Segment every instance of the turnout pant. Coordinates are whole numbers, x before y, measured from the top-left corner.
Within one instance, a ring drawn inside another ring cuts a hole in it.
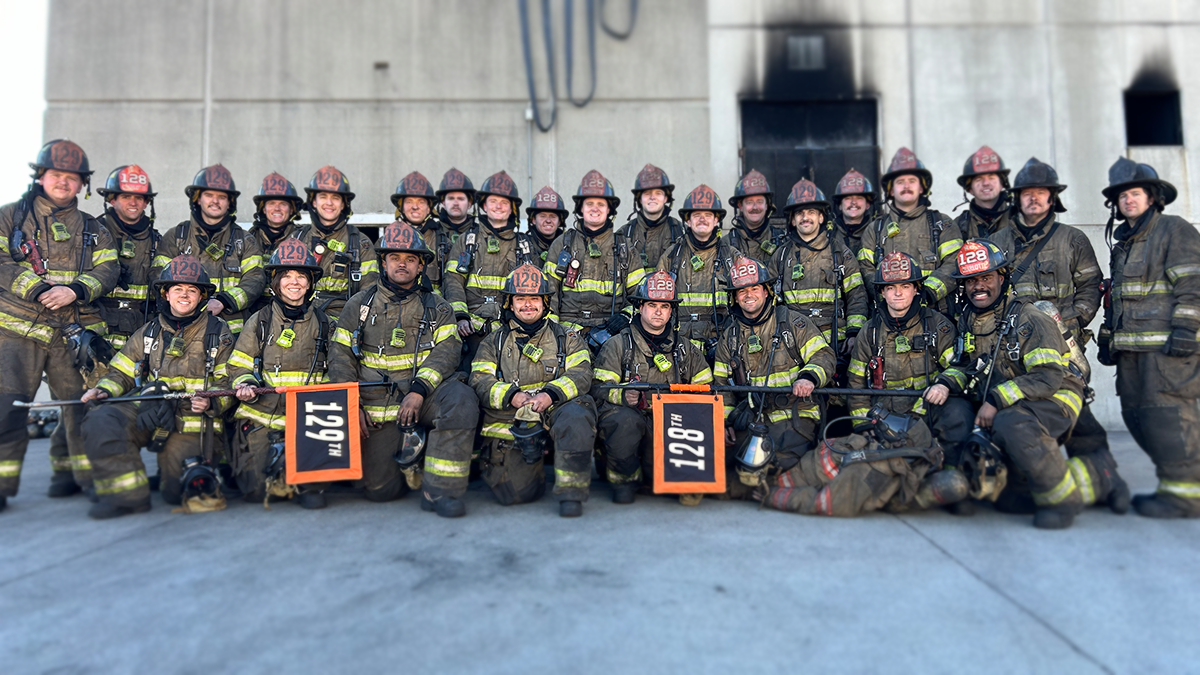
[[[122,506],[137,506],[149,503],[150,495],[148,480],[140,449],[151,441],[152,431],[139,430],[136,425],[137,406],[132,403],[98,405],[88,412],[82,423],[83,436],[93,468],[96,495],[101,499]],[[185,458],[203,455],[203,434],[172,432],[157,459],[161,475],[160,492],[167,504],[180,505],[182,500],[182,465]],[[221,434],[213,433],[212,438],[214,457],[218,450]]]
[[[587,501],[591,477],[592,450],[596,435],[597,416],[595,403],[589,396],[584,395],[553,408],[545,419],[554,448],[555,483],[553,493],[559,501]],[[499,502],[504,505],[509,505],[532,502],[541,498],[545,492],[544,459],[528,465],[512,441],[492,438],[482,457],[482,476]]]
[[[83,393],[84,379],[73,364],[75,359],[57,330],[49,347],[34,340],[0,334],[0,439],[0,496],[11,497],[18,493],[21,469],[29,441],[26,425],[27,410],[13,406],[14,401],[33,401],[45,372],[53,399],[79,399]],[[85,489],[92,485],[92,467],[85,452],[79,426],[83,415],[82,406],[63,406],[58,425],[65,428],[68,457],[50,460],[55,471],[70,470],[76,483]]]
[[[652,435],[653,423],[650,416],[634,408],[606,403],[601,403],[598,424],[598,433],[602,442],[607,480],[614,485],[627,483],[652,484],[653,468],[653,439]]]
[[[1197,400],[1200,396],[1200,354],[1184,357],[1170,357],[1158,352],[1119,352],[1117,364],[1117,390],[1121,403],[1123,419],[1139,446],[1154,462],[1158,479],[1157,497],[1180,507],[1190,514],[1200,513],[1200,411]]]
[[[921,459],[912,463],[902,458],[853,463],[845,466],[841,466],[841,456],[831,450],[829,443],[823,443],[820,447],[805,454],[793,470],[769,479],[770,493],[764,505],[779,510],[808,515],[851,517],[883,508],[894,500],[899,508],[912,502],[922,479],[931,466]]]
[[[767,469],[766,478],[771,485],[789,475],[795,475],[803,458],[810,451],[816,437],[816,421],[809,418],[799,418],[794,420],[786,420],[767,424],[768,435],[772,440],[776,455],[774,462]],[[727,491],[722,495],[711,495],[720,499],[752,499],[754,487],[743,483],[738,474],[736,457],[750,432],[736,432],[734,443],[726,442],[726,475]]]
[[[425,399],[419,412],[418,423],[428,429],[421,489],[434,499],[445,496],[461,498],[468,486],[473,440],[479,417],[478,400],[473,390],[456,378],[444,381]],[[370,436],[363,441],[363,486],[365,496],[373,501],[389,501],[409,492],[406,479],[394,456],[400,445],[402,435],[397,423],[393,421],[370,430]]]
[[[1071,471],[1057,441],[1071,428],[1073,420],[1052,400],[1023,400],[996,412],[992,428],[992,439],[1027,480],[1035,502],[1039,507],[1070,506],[1078,509],[1085,505],[1075,478],[1077,471]]]

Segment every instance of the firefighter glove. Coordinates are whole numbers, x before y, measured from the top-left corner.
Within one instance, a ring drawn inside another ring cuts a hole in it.
[[[1163,353],[1172,357],[1184,357],[1193,355],[1200,351],[1200,343],[1196,338],[1196,331],[1182,328],[1174,328],[1171,333],[1163,349]]]

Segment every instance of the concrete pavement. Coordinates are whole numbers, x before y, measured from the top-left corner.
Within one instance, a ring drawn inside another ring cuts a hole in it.
[[[634,506],[611,505],[607,485],[595,485],[582,520],[559,519],[553,502],[507,508],[498,506],[480,484],[467,495],[468,517],[451,522],[420,511],[414,497],[379,506],[350,495],[332,495],[330,509],[310,513],[286,503],[264,508],[239,502],[223,513],[174,515],[155,494],[152,513],[105,522],[89,521],[85,499],[48,500],[47,440],[31,444],[20,494],[0,517],[0,667],[3,673],[163,672],[167,673],[411,671],[520,673],[729,672],[1034,672],[1178,673],[1199,670],[1200,521],[1159,522],[1091,509],[1067,532],[1038,532],[1028,518],[983,510],[970,520],[939,513],[830,520],[759,510],[751,504],[708,501],[692,510],[664,498],[640,498]],[[1135,493],[1154,488],[1153,468],[1124,431],[1111,435],[1116,456]]]

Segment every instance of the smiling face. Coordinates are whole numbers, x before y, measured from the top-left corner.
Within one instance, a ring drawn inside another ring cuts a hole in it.
[[[840,205],[841,212],[846,223],[852,224],[856,224],[860,223],[866,211],[868,204],[867,199],[862,195],[850,195],[842,198]]]
[[[963,281],[969,301],[977,308],[985,308],[994,303],[999,296],[1002,280],[1001,275],[995,271],[991,271],[984,274],[966,279]]]
[[[735,293],[735,301],[747,317],[752,318],[756,318],[765,306],[768,296],[768,292],[765,284],[755,284],[757,285],[739,289]]]
[[[647,218],[652,220],[656,220],[661,216],[667,202],[666,191],[658,188],[653,188],[642,191],[638,197],[641,207]]]
[[[148,202],[145,196],[136,194],[122,193],[111,198],[109,202],[114,212],[124,222],[130,224],[137,224],[142,217],[147,207]]]
[[[53,169],[47,169],[37,181],[42,187],[48,199],[57,206],[68,206],[82,188],[83,184],[82,178],[79,174]]]
[[[323,225],[327,226],[335,224],[339,220],[344,204],[344,200],[342,195],[338,193],[328,192],[317,192],[314,198],[313,204],[318,217]]]
[[[806,241],[810,241],[815,238],[821,227],[825,221],[824,214],[821,210],[814,208],[804,208],[792,212],[792,224],[802,239]]]
[[[541,235],[546,238],[551,238],[557,233],[561,220],[557,213],[543,211],[535,214],[533,220],[534,226]]]
[[[203,190],[198,197],[198,202],[203,219],[210,224],[216,224],[228,214],[230,207],[230,199],[229,194],[221,191],[211,190]]]
[[[512,298],[511,305],[512,311],[521,322],[528,324],[534,323],[540,319],[546,307],[544,298],[539,295],[517,295]]]
[[[609,207],[607,199],[596,197],[590,197],[583,200],[581,211],[584,225],[590,229],[594,230],[603,227],[609,215]]]
[[[513,212],[512,203],[508,198],[495,195],[488,195],[485,200],[484,205],[484,212],[493,226],[499,228],[507,226],[508,221]]]
[[[421,197],[405,197],[401,204],[401,209],[407,221],[414,225],[420,225],[424,223],[431,211],[428,199]]]
[[[308,275],[298,270],[286,270],[278,280],[278,293],[286,305],[297,307],[302,305],[311,286]]]
[[[765,195],[754,195],[746,197],[741,200],[740,205],[743,217],[747,225],[756,229],[766,220],[768,208],[767,203],[767,199]]]
[[[274,229],[282,229],[292,217],[294,213],[292,202],[288,200],[277,199],[273,199],[265,202],[263,206],[263,212],[269,225]]]
[[[991,208],[999,199],[1002,189],[1000,174],[992,173],[973,176],[968,184],[968,192],[980,205],[986,208]]]
[[[174,284],[167,289],[166,296],[169,305],[174,316],[181,318],[192,315],[203,298],[203,292],[199,287],[189,284]]]
[[[383,260],[385,272],[388,279],[404,288],[410,288],[424,269],[424,263],[421,257],[413,253],[403,252],[388,252]]]
[[[688,215],[687,224],[698,241],[703,242],[707,242],[713,235],[718,224],[717,215],[711,211],[694,211]]]
[[[904,211],[908,211],[917,205],[920,196],[922,192],[921,180],[917,175],[906,174],[893,178],[892,195],[897,207]]]

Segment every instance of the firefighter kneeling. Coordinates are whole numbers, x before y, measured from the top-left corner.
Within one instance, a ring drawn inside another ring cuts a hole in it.
[[[678,333],[674,310],[679,301],[673,275],[661,270],[644,279],[631,297],[639,312],[631,324],[604,344],[599,353],[594,373],[596,382],[606,385],[639,382],[658,384],[707,384],[713,382],[713,376],[699,347]],[[649,392],[627,391],[614,387],[609,389],[600,405],[599,430],[603,440],[608,480],[614,487],[613,502],[621,504],[632,504],[645,476],[651,476],[653,439]],[[698,504],[700,495],[680,495],[681,504],[690,505]]]
[[[150,489],[139,449],[145,446],[158,455],[161,494],[168,504],[186,503],[185,511],[217,510],[225,506],[213,464],[217,440],[222,437],[222,414],[230,402],[226,397],[207,398],[195,397],[178,403],[162,399],[98,406],[87,413],[82,426],[88,457],[93,467],[97,502],[88,513],[92,518],[103,519],[147,511],[150,507]],[[196,258],[182,255],[170,261],[154,284],[158,302],[158,315],[131,336],[119,353],[112,358],[107,375],[81,398],[84,402],[99,401],[140,387],[144,394],[227,389],[226,363],[234,345],[227,323],[206,311],[206,302],[216,289]]]
[[[716,383],[774,387],[791,387],[791,394],[725,394],[725,405],[727,448],[727,465],[736,457],[736,472],[727,472],[730,498],[748,498],[752,488],[765,480],[781,485],[794,483],[800,459],[811,447],[821,413],[817,403],[809,399],[814,389],[827,384],[833,375],[836,361],[833,351],[816,326],[803,315],[789,312],[786,306],[773,306],[772,282],[765,267],[755,260],[740,256],[734,262],[731,272],[732,321],[717,343],[714,373]]]
[[[962,282],[968,302],[958,323],[959,336],[951,366],[937,379],[954,395],[968,394],[979,404],[975,425],[991,431],[992,441],[1028,482],[1035,506],[1034,526],[1045,529],[1068,528],[1083,507],[1113,496],[1114,467],[1104,466],[1097,456],[1065,459],[1058,442],[1069,433],[1082,408],[1084,383],[1081,375],[1069,361],[1069,350],[1053,318],[1013,296],[1010,281],[1011,267],[1004,252],[987,239],[973,239],[958,251],[955,278]]]
[[[362,457],[364,494],[369,500],[382,502],[398,498],[411,488],[423,490],[421,508],[447,518],[466,515],[462,498],[468,484],[472,437],[478,421],[478,404],[456,371],[462,350],[451,304],[421,285],[423,271],[435,256],[413,226],[395,221],[384,230],[376,246],[382,272],[377,283],[352,296],[344,307],[333,338],[329,375],[331,382],[391,381],[392,387],[361,388],[359,419],[363,441]],[[428,429],[423,476],[420,467],[420,434]]]
[[[596,433],[596,408],[588,393],[593,375],[590,354],[580,335],[547,318],[548,297],[552,292],[543,273],[531,264],[523,264],[507,276],[502,293],[506,296],[501,326],[481,342],[471,369],[470,381],[483,407],[482,435],[489,443],[481,457],[483,478],[501,504],[508,505],[536,501],[545,493],[544,455],[548,441],[554,444],[555,494],[560,502],[560,516],[575,517],[582,515],[582,502],[587,500],[591,475],[591,455]]]
[[[965,399],[949,396],[945,388],[934,386],[920,399],[890,396],[851,396],[849,401],[856,434],[821,446],[800,459],[802,484],[761,491],[766,504],[776,509],[814,515],[851,516],[881,508],[892,511],[958,503],[967,496],[969,486],[965,475],[954,469],[941,470],[941,450],[933,435],[947,448],[956,448],[969,437],[974,411]],[[876,270],[872,285],[880,291],[882,311],[860,331],[849,367],[849,384],[854,389],[919,389],[928,387],[952,354],[955,335],[948,319],[918,301],[924,275],[918,263],[910,255],[896,251],[885,256]]]

